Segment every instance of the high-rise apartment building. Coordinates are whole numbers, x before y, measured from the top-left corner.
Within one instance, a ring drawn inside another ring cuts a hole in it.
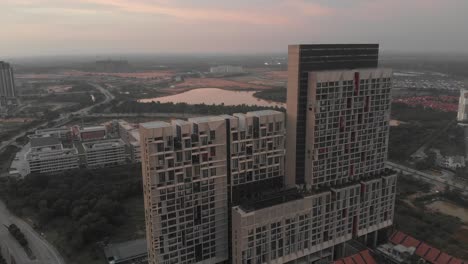
[[[392,225],[396,186],[396,173],[385,168],[388,140],[390,105],[391,70],[378,68],[378,45],[298,45],[289,47],[287,114],[286,190],[232,208],[232,263],[327,263],[343,255],[345,242],[354,238],[374,246],[385,233],[378,231]]]
[[[16,97],[16,89],[15,87],[13,71],[9,64],[5,62],[1,61],[0,62],[0,109],[5,109],[7,105],[9,105]]]
[[[277,179],[281,180],[284,172],[284,114],[276,111],[260,111],[241,114],[191,118],[187,121],[175,120],[170,123],[162,122],[141,123],[140,129],[148,246],[150,263],[220,263],[229,261],[230,230],[229,225],[230,205],[239,198],[243,186],[255,182]]]
[[[384,167],[387,156],[390,104],[391,70],[378,68],[378,45],[300,45],[289,47],[289,68],[287,116],[277,111],[262,111],[212,117],[192,118],[187,121],[155,122],[142,124],[140,128],[147,234],[150,263],[237,263],[242,264],[271,263],[327,263],[343,255],[345,242],[355,239],[374,246],[384,235],[383,229],[392,225],[396,186],[396,173]]]

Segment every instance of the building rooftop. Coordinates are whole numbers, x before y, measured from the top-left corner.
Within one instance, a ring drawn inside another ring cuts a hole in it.
[[[105,126],[92,126],[88,127],[84,127],[80,128],[80,131],[90,131],[101,130],[105,129]]]
[[[141,127],[148,129],[160,128],[169,127],[172,125],[168,123],[163,121],[154,121],[152,122],[143,123],[142,122]]]
[[[127,242],[112,244],[107,245],[104,249],[104,252],[107,260],[111,263],[112,259],[115,263],[119,263],[120,261],[129,260],[135,258],[141,257],[147,254],[147,244],[145,239],[138,239],[140,240],[127,241]]]
[[[41,147],[45,146],[56,145],[61,144],[61,142],[58,138],[52,137],[41,137],[37,138],[32,138],[30,139],[31,143],[31,147]]]
[[[258,111],[247,112],[246,115],[248,116],[266,116],[278,114],[282,114],[284,113],[274,110],[260,110]]]
[[[189,122],[198,123],[203,123],[217,121],[223,121],[226,119],[221,116],[203,116],[201,117],[197,117],[189,118],[188,120]]]
[[[101,140],[86,142],[82,143],[84,149],[90,149],[107,148],[111,147],[122,146],[126,144],[120,139],[109,139],[107,140]]]
[[[415,254],[425,260],[429,263],[434,264],[467,264],[468,262],[451,256],[439,250],[404,233],[400,231],[395,231],[390,238],[390,242],[394,245],[401,245],[408,248],[409,247],[415,248]]]
[[[370,250],[365,250],[356,254],[337,260],[332,263],[337,264],[347,264],[351,263],[360,264],[377,264],[376,260],[373,258],[369,251]]]
[[[239,205],[241,209],[246,212],[250,212],[262,209],[284,203],[304,198],[304,196],[295,188],[285,190],[271,193],[260,198],[256,198],[249,201],[244,202]]]

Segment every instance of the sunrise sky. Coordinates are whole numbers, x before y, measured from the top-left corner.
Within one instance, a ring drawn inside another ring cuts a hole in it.
[[[64,54],[145,53],[221,53],[286,52],[287,45],[297,43],[323,43],[378,42],[384,50],[397,51],[443,51],[468,53],[468,0],[233,0],[229,1],[221,0],[0,0],[0,56],[45,55]]]

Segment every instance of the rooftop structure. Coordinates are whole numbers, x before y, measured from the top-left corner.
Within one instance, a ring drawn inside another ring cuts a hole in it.
[[[142,264],[147,263],[147,244],[145,239],[140,239],[138,240],[128,241],[126,242],[106,245],[104,249],[105,256],[109,264],[138,264],[136,263]]]

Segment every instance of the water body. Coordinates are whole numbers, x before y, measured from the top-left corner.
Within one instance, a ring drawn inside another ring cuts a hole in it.
[[[198,104],[217,105],[221,104],[228,105],[239,105],[243,104],[250,105],[254,105],[270,107],[285,107],[285,104],[256,98],[253,94],[257,91],[238,91],[226,90],[215,88],[199,88],[178,94],[168,96],[144,99],[140,99],[139,102],[147,103],[150,102],[158,102],[165,103],[170,102],[177,103]]]

